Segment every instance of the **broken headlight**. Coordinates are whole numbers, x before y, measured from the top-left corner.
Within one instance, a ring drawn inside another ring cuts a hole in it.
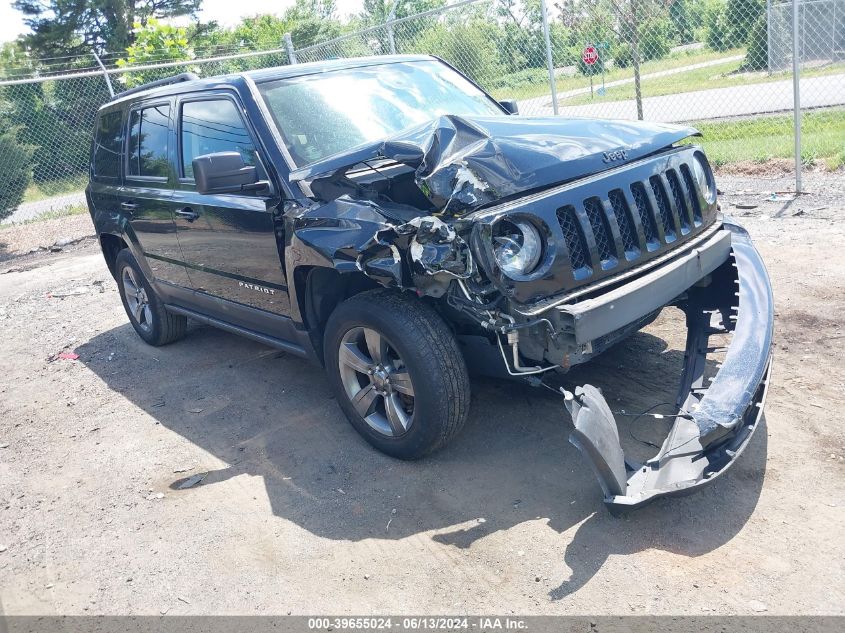
[[[504,219],[496,224],[493,237],[496,263],[505,274],[511,276],[520,276],[529,274],[536,268],[540,260],[542,252],[542,239],[539,232],[535,226],[526,220]]]
[[[704,155],[700,152],[696,152],[692,164],[692,170],[697,186],[708,204],[714,203],[716,198],[716,187],[712,172],[708,162]]]

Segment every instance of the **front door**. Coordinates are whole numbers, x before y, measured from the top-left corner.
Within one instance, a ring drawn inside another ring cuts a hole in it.
[[[241,114],[242,108],[233,95],[219,93],[181,99],[179,106],[177,167],[179,178],[170,205],[174,215],[179,243],[195,291],[283,316],[289,315],[288,293],[277,242],[274,214],[279,197],[268,195],[205,195],[197,193],[193,177],[192,162],[197,156],[225,151],[239,151],[246,164],[257,166],[261,179],[267,179],[251,133]]]
[[[124,184],[120,192],[120,212],[125,214],[137,238],[146,261],[156,282],[190,288],[191,284],[183,264],[176,233],[176,227],[171,214],[171,202],[175,178],[172,173],[169,152],[174,137],[171,132],[171,100],[165,100],[141,104],[130,111]]]

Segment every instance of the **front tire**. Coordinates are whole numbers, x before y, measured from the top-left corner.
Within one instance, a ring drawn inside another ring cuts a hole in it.
[[[173,314],[167,311],[164,305],[144,275],[134,257],[128,249],[122,249],[116,259],[115,266],[117,283],[123,304],[131,324],[140,337],[147,343],[154,346],[163,346],[184,337],[187,326],[187,320],[185,316]]]
[[[470,398],[469,380],[465,362],[457,342],[444,321],[432,308],[421,301],[389,290],[373,290],[356,295],[342,303],[331,315],[324,334],[324,353],[327,373],[338,402],[352,425],[370,444],[386,454],[403,459],[417,459],[440,448],[456,435],[466,421]]]

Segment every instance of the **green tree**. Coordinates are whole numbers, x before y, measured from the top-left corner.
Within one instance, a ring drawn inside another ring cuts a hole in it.
[[[193,58],[194,54],[189,44],[186,28],[162,23],[154,18],[149,18],[145,24],[136,21],[133,29],[134,43],[126,48],[126,57],[117,60],[117,65],[121,67],[178,61],[187,61]],[[173,68],[167,68],[160,70],[154,69],[143,71],[129,72],[122,76],[122,80],[127,87],[133,87],[173,73]]]
[[[342,25],[335,16],[335,5],[333,0],[296,0],[295,4],[284,12],[282,19],[288,23],[288,28],[295,48],[303,48],[339,36],[342,32]]]
[[[599,25],[613,32],[618,41],[626,43],[630,50],[630,64],[633,70],[638,119],[643,119],[641,80],[640,66],[643,61],[661,57],[669,51],[669,42],[665,34],[661,35],[668,27],[668,11],[663,0],[583,0],[581,5],[587,12],[594,28]],[[622,53],[624,59],[629,51],[624,47],[617,52]]]
[[[204,49],[204,55],[275,49],[280,47],[284,33],[290,30],[290,23],[283,18],[268,14],[264,14],[242,18],[240,23],[231,29],[213,28],[196,43]],[[266,55],[224,60],[215,64],[214,73],[225,74],[272,66],[284,65],[288,62],[286,53],[271,53]],[[204,64],[201,68],[206,69],[209,64]]]
[[[679,44],[687,44],[694,42],[695,32],[695,19],[691,7],[693,3],[691,0],[674,0],[669,7],[669,14]]]
[[[726,11],[727,22],[730,27],[730,36],[734,43],[733,47],[740,46],[745,43],[748,38],[749,33],[760,15],[764,13],[765,8],[765,4],[763,0],[727,0]]]
[[[741,67],[742,71],[759,71],[768,69],[768,39],[767,22],[765,14],[761,14],[748,34],[746,56]]]
[[[364,0],[362,10],[356,17],[351,26],[355,29],[385,25],[392,19],[398,20],[444,6],[446,0]],[[361,54],[386,53],[392,52],[401,53],[423,32],[438,22],[435,16],[416,19],[374,30],[367,34],[368,48]],[[393,37],[391,45],[391,32]]]
[[[101,77],[82,77],[58,81],[4,86],[0,98],[5,107],[4,117],[12,127],[18,128],[17,137],[22,143],[36,147],[33,159],[33,180],[40,185],[54,181],[71,179],[82,181],[87,170],[92,131],[97,108],[109,98],[106,85]],[[41,189],[49,190],[49,185]]]
[[[446,25],[438,24],[426,30],[413,42],[411,52],[436,54],[454,66],[463,73],[484,87],[489,81],[500,73],[497,62],[499,53],[490,32],[495,28],[490,22],[477,20],[469,22]]]
[[[641,57],[643,61],[647,61],[664,58],[671,49],[672,43],[670,36],[672,28],[669,20],[664,17],[658,16],[645,19],[639,28]]]
[[[394,19],[399,19],[442,7],[446,4],[445,0],[364,0],[360,16],[367,26],[383,24],[389,20],[392,10]]]
[[[24,14],[24,23],[33,31],[22,38],[24,45],[38,57],[62,55],[87,54],[93,49],[99,52],[121,52],[134,43],[134,25],[137,21],[144,27],[151,18],[167,18],[187,16],[195,19],[202,0],[15,0],[12,5]]]
[[[19,140],[20,128],[4,126],[0,134],[0,181],[3,185],[0,189],[0,220],[12,214],[21,202],[32,178],[32,161],[36,148]]]
[[[704,16],[705,42],[710,49],[721,52],[727,50],[732,47],[730,24],[727,15],[727,7],[723,0],[716,0],[708,3],[705,10]]]
[[[762,0],[713,0],[706,6],[704,19],[705,25],[705,40],[709,48],[718,51],[722,51],[740,47],[747,42],[750,32],[760,16],[765,14],[765,6]]]

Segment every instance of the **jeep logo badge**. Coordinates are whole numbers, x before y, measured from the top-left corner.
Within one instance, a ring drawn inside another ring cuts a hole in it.
[[[627,160],[628,156],[628,150],[622,149],[619,150],[611,151],[603,153],[603,162],[608,163],[615,162],[621,160]]]

